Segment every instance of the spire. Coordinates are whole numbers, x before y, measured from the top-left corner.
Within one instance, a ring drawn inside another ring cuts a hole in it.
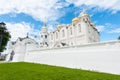
[[[47,32],[46,20],[46,18],[44,18],[44,24],[42,28],[42,32]]]
[[[86,8],[85,10],[84,7],[81,13],[81,15],[82,17],[89,16],[86,12]]]
[[[44,23],[44,27],[42,28],[46,28],[46,18],[45,16]]]
[[[85,14],[86,14],[86,10],[83,8],[82,13]]]

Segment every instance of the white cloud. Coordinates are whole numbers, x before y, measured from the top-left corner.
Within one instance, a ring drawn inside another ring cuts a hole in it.
[[[120,10],[120,5],[119,7],[120,1],[120,0],[110,0],[112,1],[106,0],[101,1],[97,0],[64,0],[66,1],[62,0],[46,0],[48,1],[44,0],[13,0],[15,1],[11,0],[0,0],[0,14],[5,14],[12,13],[11,17],[12,16],[17,16],[14,14],[19,13],[24,13],[31,16],[35,19],[37,20],[44,21],[45,16],[47,21],[47,22],[52,21],[53,21],[53,22],[57,20],[61,17],[65,15],[66,11],[62,8],[69,6],[70,4],[74,4],[77,7],[82,7],[82,5],[86,5],[87,7],[88,8],[97,7],[96,9],[100,8],[99,9],[101,10],[106,9],[112,10],[114,14],[115,12]]]
[[[48,32],[51,32],[55,30],[55,26],[54,28],[53,25],[48,25]]]
[[[46,17],[48,21],[52,21],[50,20],[54,21],[58,19],[59,18],[64,15],[64,11],[62,11],[58,10],[64,7],[70,5],[67,3],[62,2],[64,1],[54,0],[46,0],[48,1],[44,0],[13,0],[15,1],[11,0],[0,0],[0,14],[13,13],[24,13],[29,15],[33,17],[34,19],[43,21],[45,17]]]
[[[95,0],[65,0],[68,2],[72,4],[72,3],[76,6],[78,7],[83,5],[90,6],[87,8],[91,7],[89,8],[96,7],[97,7],[102,10],[104,9],[108,9],[114,11],[112,12],[119,11],[120,9],[120,0],[101,0],[103,1]]]
[[[11,35],[11,41],[15,41],[18,37],[22,37],[22,38],[27,36],[27,34],[28,32],[30,36],[36,36],[34,35],[38,36],[39,35],[39,31],[38,30],[34,30],[34,28],[28,23],[23,22],[21,23],[6,23],[6,26]]]
[[[105,31],[104,30],[105,26],[101,25],[97,25],[96,27],[99,32]]]
[[[120,33],[120,28],[119,28],[112,30],[107,33]]]

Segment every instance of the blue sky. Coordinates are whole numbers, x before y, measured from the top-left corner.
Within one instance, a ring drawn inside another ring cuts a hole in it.
[[[55,29],[58,24],[67,24],[71,23],[72,19],[75,17],[80,17],[80,12],[81,14],[82,9],[85,9],[88,14],[90,15],[92,22],[96,23],[95,24],[97,29],[99,30],[100,34],[101,41],[116,40],[120,34],[120,0],[110,0],[112,1],[107,0],[101,1],[101,2],[97,0],[46,0],[13,0],[0,0],[0,21],[3,22],[4,22],[8,25],[6,25],[12,36],[11,40],[14,41],[19,37],[25,37],[29,31],[29,37],[30,35],[33,39],[36,35],[38,39],[40,35],[41,26],[42,28],[43,24],[45,17],[46,17],[48,31],[51,31]]]

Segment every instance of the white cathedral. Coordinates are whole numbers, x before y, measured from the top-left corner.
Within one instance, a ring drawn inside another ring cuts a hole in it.
[[[99,42],[100,40],[99,32],[98,31],[95,27],[94,23],[92,23],[92,22],[89,15],[84,12],[83,11],[80,18],[78,17],[74,17],[76,18],[72,19],[72,23],[69,23],[71,24],[64,26],[66,25],[58,25],[55,31],[48,33],[47,31],[46,22],[44,25],[42,29],[41,36],[41,41],[40,43],[41,47],[50,47],[50,48],[54,47],[58,47],[71,46],[80,45],[88,43]]]
[[[12,61],[11,60],[13,59],[13,55],[17,53],[21,54],[22,56],[20,57],[21,61],[26,51],[26,47],[28,49],[35,49],[33,48],[38,47],[42,49],[49,48],[51,49],[52,48],[65,47],[81,45],[95,42],[99,42],[100,40],[100,35],[98,31],[95,27],[94,23],[91,20],[89,15],[84,11],[82,12],[80,17],[76,17],[72,19],[72,22],[68,25],[64,26],[66,25],[58,25],[55,31],[48,33],[46,23],[44,23],[44,27],[43,25],[40,36],[41,37],[40,44],[39,46],[39,43],[38,43],[33,39],[27,36],[28,37],[23,38],[19,38],[14,42],[12,42],[10,43],[8,51],[9,51],[8,54],[10,54],[8,60]],[[28,45],[29,43],[29,47]]]

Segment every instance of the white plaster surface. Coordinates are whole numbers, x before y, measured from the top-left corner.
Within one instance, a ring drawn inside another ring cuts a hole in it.
[[[74,68],[90,70],[93,70],[103,72],[111,73],[116,74],[120,74],[120,41],[111,41],[113,42],[98,43],[83,45],[71,47],[62,48],[46,49],[41,49],[27,50],[27,53],[26,51],[24,61],[28,62],[32,62],[46,64],[60,66]]]

